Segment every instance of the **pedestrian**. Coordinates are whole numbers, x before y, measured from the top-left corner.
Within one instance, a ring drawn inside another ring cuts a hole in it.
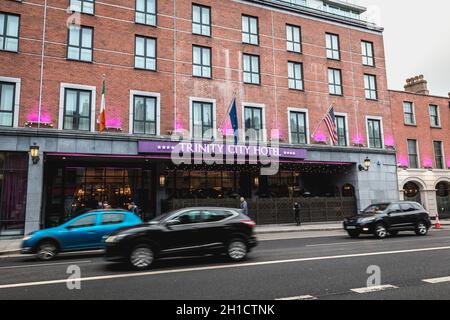
[[[294,209],[293,207],[294,212],[295,222],[297,225],[298,226],[302,225],[301,224],[300,213],[300,206],[298,202],[295,202],[294,205]]]
[[[240,209],[242,210],[243,214],[248,215],[248,206],[247,202],[244,197],[240,197]]]

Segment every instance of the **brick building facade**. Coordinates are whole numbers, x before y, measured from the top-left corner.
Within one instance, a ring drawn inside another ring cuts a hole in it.
[[[71,215],[69,208],[83,204],[74,203],[89,192],[101,194],[89,200],[98,201],[109,185],[112,193],[124,195],[120,205],[135,199],[151,217],[164,211],[164,201],[173,198],[168,194],[178,187],[172,168],[139,149],[139,141],[168,141],[172,132],[182,129],[192,132],[209,128],[225,130],[229,128],[228,112],[232,99],[236,98],[239,126],[243,129],[267,129],[259,138],[270,142],[272,137],[279,138],[283,147],[307,151],[307,157],[301,161],[286,160],[287,166],[278,180],[288,179],[285,192],[302,189],[302,194],[329,197],[331,193],[341,197],[345,190],[353,189],[357,206],[362,207],[373,201],[397,199],[397,184],[393,126],[387,82],[382,28],[363,21],[359,16],[365,8],[336,1],[300,1],[188,0],[149,1],[123,0],[93,1],[45,0],[8,0],[0,2],[0,13],[4,28],[0,34],[4,43],[0,53],[0,81],[5,104],[12,104],[0,128],[0,151],[5,158],[26,153],[34,143],[40,148],[41,162],[17,169],[27,175],[27,191],[15,218],[2,216],[1,221],[25,221],[26,231],[61,221]],[[256,184],[254,173],[246,172],[234,177],[234,187],[230,187],[230,194],[244,194],[253,200],[277,193],[268,189],[275,185],[281,190],[284,184],[263,178]],[[319,125],[332,104],[339,124],[339,146],[329,146],[325,124]],[[97,124],[103,79],[106,85],[107,131],[99,134]],[[330,175],[323,190],[312,182],[325,173]],[[358,169],[367,157],[373,163],[369,171]],[[224,170],[220,189],[215,198],[224,198]],[[250,190],[238,189],[246,181],[254,185]],[[146,190],[138,198],[132,190]],[[187,192],[193,193],[192,176]],[[123,182],[113,182],[117,175],[121,175]],[[304,173],[306,181],[297,182]]]

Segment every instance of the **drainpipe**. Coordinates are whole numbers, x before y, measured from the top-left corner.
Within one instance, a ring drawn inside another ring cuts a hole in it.
[[[46,27],[47,5],[47,1],[49,0],[45,0],[44,5],[43,27],[42,38],[41,56],[40,75],[39,95],[38,116],[38,129],[40,129],[41,121],[42,100],[43,88],[43,81],[44,63],[45,45]]]

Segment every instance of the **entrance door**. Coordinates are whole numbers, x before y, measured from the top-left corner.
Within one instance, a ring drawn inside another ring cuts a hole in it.
[[[422,204],[420,192],[420,188],[417,183],[411,182],[409,182],[405,184],[403,189],[404,191],[404,200],[407,201],[411,201],[416,202]]]
[[[437,184],[436,189],[436,193],[437,207],[440,217],[446,219],[450,218],[450,183],[446,182],[441,182]]]

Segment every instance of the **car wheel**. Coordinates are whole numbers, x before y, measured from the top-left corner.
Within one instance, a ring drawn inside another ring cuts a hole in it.
[[[424,236],[428,234],[428,229],[425,223],[423,222],[419,222],[416,226],[415,233],[420,236]]]
[[[356,231],[348,231],[348,235],[352,238],[356,239],[357,238],[360,236],[360,233]]]
[[[36,255],[39,260],[43,261],[47,261],[51,260],[56,257],[58,250],[57,246],[54,242],[50,241],[47,241],[40,244],[39,244]]]
[[[229,242],[227,249],[227,254],[229,258],[233,261],[240,261],[244,260],[247,255],[248,250],[247,245],[242,239],[234,239]]]
[[[375,230],[374,234],[377,239],[383,239],[387,237],[388,232],[386,228],[383,224],[380,223],[375,226]]]
[[[399,232],[397,231],[389,231],[389,233],[390,235],[395,237],[396,236],[397,236]]]
[[[129,261],[132,267],[138,270],[142,270],[150,268],[154,261],[154,253],[152,249],[149,245],[142,244],[136,246],[131,250],[129,258]]]

